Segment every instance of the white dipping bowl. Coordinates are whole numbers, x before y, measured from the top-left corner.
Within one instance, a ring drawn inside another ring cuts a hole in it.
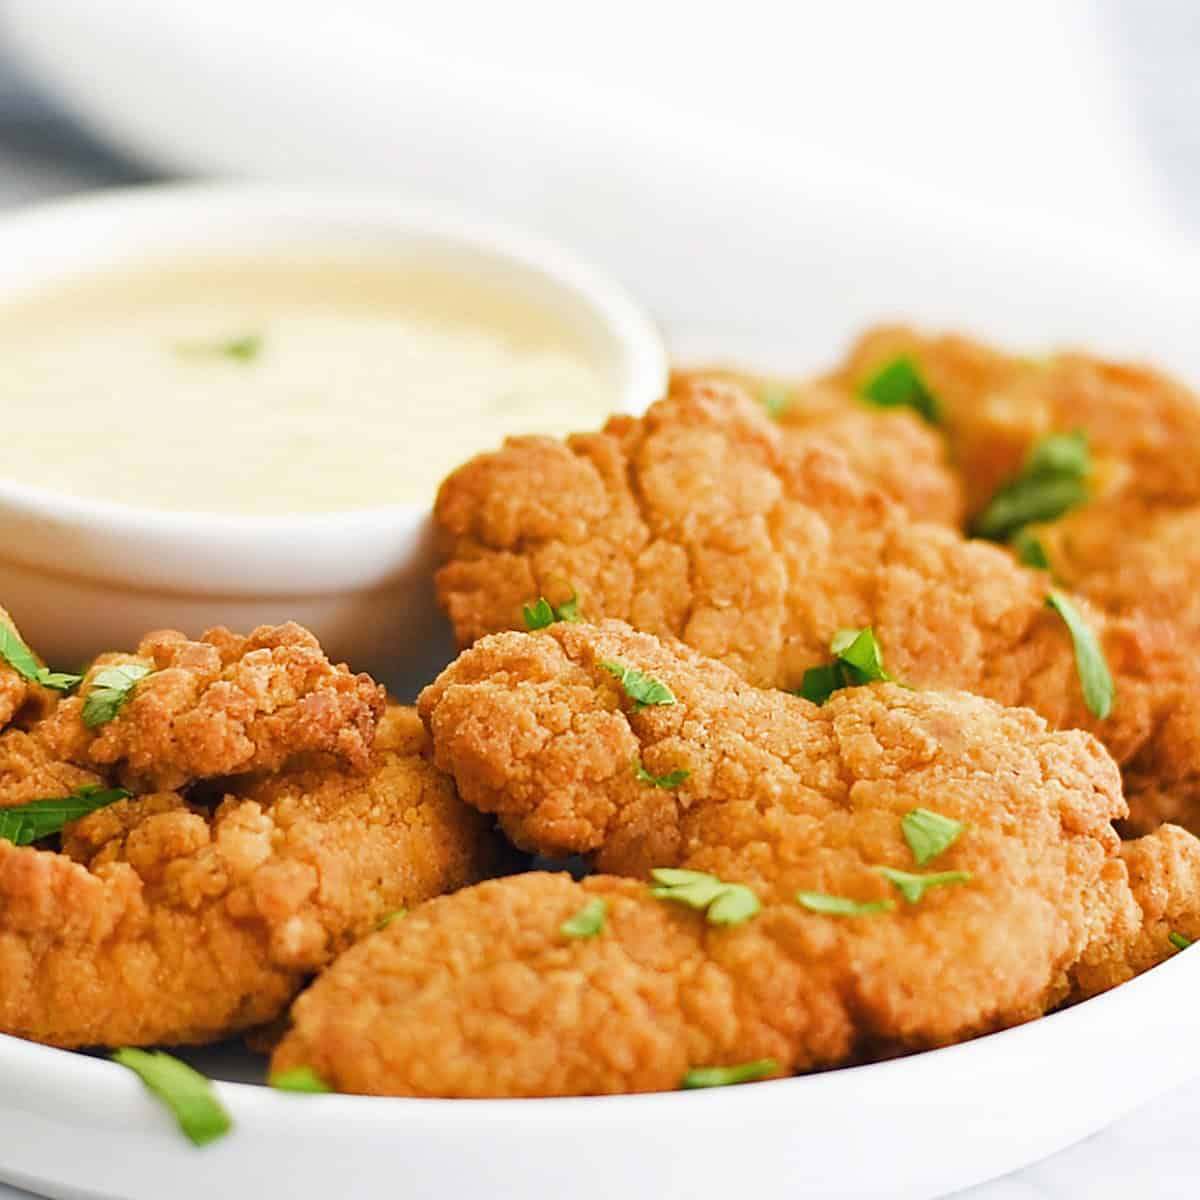
[[[169,627],[194,635],[217,623],[242,630],[293,618],[314,630],[331,655],[388,681],[436,665],[447,645],[434,600],[431,578],[434,563],[429,505],[398,504],[329,513],[262,517],[152,510],[61,494],[0,479],[0,603],[12,613],[27,641],[52,663],[74,666],[104,649],[132,647],[147,630]],[[406,258],[513,291],[515,296],[551,309],[577,333],[596,364],[617,382],[614,411],[640,412],[666,389],[668,366],[664,347],[652,323],[614,282],[561,248],[525,234],[413,213],[394,194],[232,184],[136,187],[32,208],[0,220],[0,303],[115,268],[187,258],[297,249],[304,257],[323,247],[346,247],[402,266]]]

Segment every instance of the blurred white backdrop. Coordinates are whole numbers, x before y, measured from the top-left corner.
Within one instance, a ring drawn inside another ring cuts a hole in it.
[[[413,178],[407,163],[434,164],[441,142],[478,135],[481,156],[499,136],[509,146],[548,138],[566,145],[598,126],[669,139],[683,129],[712,141],[715,168],[729,138],[760,147],[767,178],[772,157],[806,164],[814,175],[863,166],[877,188],[997,211],[1140,232],[1168,230],[1170,213],[1135,127],[1113,37],[1123,36],[1109,4],[1072,0],[964,4],[953,0],[842,0],[840,4],[741,0],[736,5],[620,0],[587,7],[546,0],[447,0],[421,8],[378,0],[207,0],[4,0],[13,42],[67,107],[123,149],[170,168],[279,174]]]

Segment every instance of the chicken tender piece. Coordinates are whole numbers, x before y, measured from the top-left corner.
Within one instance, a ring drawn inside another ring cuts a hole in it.
[[[967,488],[968,512],[973,516],[983,508],[999,486],[1019,472],[1034,444],[1048,434],[1085,430],[1107,494],[1158,505],[1185,506],[1200,504],[1200,404],[1193,392],[1161,373],[1142,366],[1108,362],[1083,354],[1065,353],[1037,359],[1007,355],[958,335],[926,336],[902,326],[884,326],[865,333],[833,380],[852,392],[888,362],[902,355],[912,359],[942,408],[953,455]]]
[[[491,865],[493,844],[484,819],[461,803],[450,781],[428,764],[423,727],[411,709],[393,709],[384,717],[366,773],[351,773],[333,757],[313,757],[282,774],[243,782],[211,813],[170,791],[145,795],[104,808],[67,827],[61,853],[0,843],[0,1031],[63,1047],[203,1043],[269,1022],[280,1014],[307,978],[394,911],[479,879]]]
[[[383,691],[367,674],[353,675],[328,661],[315,637],[297,624],[259,627],[247,638],[218,627],[197,642],[171,631],[148,634],[134,655],[107,654],[99,657],[76,695],[62,702],[36,732],[52,756],[92,770],[114,770],[125,785],[138,790],[173,790],[195,780],[279,769],[301,754],[331,752],[352,768],[363,769],[368,762],[376,724],[385,704]],[[98,670],[132,662],[150,670],[114,718],[92,729],[84,722],[84,706]]]
[[[1003,704],[1031,706],[1054,727],[1092,730],[1126,769],[1126,792],[1134,809],[1157,814],[1165,808],[1180,822],[1200,830],[1200,698],[1193,684],[1192,657],[1152,625],[1133,618],[1108,619],[1081,600],[1077,604],[1102,644],[1118,693],[1110,717],[1098,721],[1085,706],[1070,636],[1060,617],[1046,607],[1047,575],[1018,566],[1007,551],[934,525],[917,523],[852,471],[840,453],[818,445],[792,449],[758,405],[746,397],[699,386],[653,406],[644,418],[615,417],[601,433],[567,439],[520,438],[465,465],[443,484],[435,512],[449,561],[437,574],[438,592],[462,645],[493,631],[522,626],[522,606],[542,594],[557,605],[576,593],[584,618],[616,617],[650,633],[675,637],[736,669],[750,684],[796,689],[808,669],[829,661],[829,643],[837,630],[873,626],[893,676],[916,687],[969,690]]]
[[[783,1073],[842,1063],[867,1045],[905,1049],[941,1045],[1029,1019],[1068,993],[1070,970],[1082,956],[1124,871],[1111,821],[1124,811],[1117,769],[1098,742],[1083,732],[1052,733],[1037,715],[963,694],[917,693],[892,684],[840,691],[822,708],[786,693],[760,690],[695,651],[610,623],[490,636],[460,657],[419,699],[440,766],[452,774],[467,802],[495,814],[518,843],[551,854],[588,853],[602,870],[645,879],[651,867],[683,867],[749,886],[763,903],[761,914],[722,928],[689,907],[654,897],[644,884],[603,874],[576,885],[564,876],[533,874],[489,883],[426,906],[343,957],[297,1004],[275,1067],[309,1065],[342,1091],[420,1095],[525,1097],[677,1088],[687,1069],[771,1057]],[[919,868],[902,833],[902,817],[921,806],[963,824],[963,833],[927,868]],[[637,708],[605,663],[631,666],[665,686],[674,702]],[[878,869],[963,872],[909,904]],[[796,901],[798,890],[895,907],[858,916],[817,914]],[[599,896],[608,906],[604,930],[587,939],[565,936],[562,923]],[[677,786],[656,786],[635,769],[688,772]]]
[[[911,411],[874,409],[863,403],[849,402],[842,388],[815,382],[800,385],[723,370],[676,372],[671,380],[671,395],[685,395],[696,390],[737,388],[757,397],[772,396],[779,406],[775,418],[792,446],[802,447],[815,441],[840,449],[853,469],[905,509],[912,519],[956,526],[963,524],[964,500],[961,482],[949,465],[943,436]]]

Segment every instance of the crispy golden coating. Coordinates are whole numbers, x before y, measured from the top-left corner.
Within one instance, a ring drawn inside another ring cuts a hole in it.
[[[1117,769],[1097,742],[1082,732],[1052,733],[1036,715],[963,694],[918,693],[891,684],[843,690],[821,709],[793,695],[750,687],[731,670],[686,648],[610,622],[490,636],[462,655],[420,698],[439,765],[453,775],[465,800],[499,816],[518,842],[548,853],[587,852],[603,870],[644,877],[650,866],[683,866],[751,886],[764,904],[760,916],[720,929],[692,910],[652,896],[644,885],[606,875],[583,882],[537,874],[496,881],[428,905],[346,955],[298,1002],[276,1066],[310,1065],[342,1090],[452,1096],[520,1096],[655,1090],[677,1087],[687,1068],[772,1057],[783,1073],[843,1062],[864,1044],[911,1048],[943,1044],[1031,1018],[1059,999],[1124,874],[1111,821],[1124,811]],[[925,870],[969,872],[969,881],[930,889],[919,903],[906,903],[875,868],[918,871],[900,820],[918,806],[964,823],[962,835]],[[795,902],[800,888],[863,901],[894,900],[895,910],[856,917],[820,915]],[[605,664],[633,666],[669,687],[675,703],[637,709]],[[559,927],[595,895],[608,901],[607,924],[594,939],[571,939]],[[638,762],[652,772],[689,771],[679,787],[659,787],[636,776]]]
[[[297,624],[261,627],[245,638],[216,628],[195,642],[171,631],[148,634],[134,655],[107,654],[99,657],[76,695],[62,702],[36,732],[53,756],[94,770],[114,769],[123,783],[139,790],[171,790],[194,780],[281,768],[301,753],[332,753],[353,768],[363,768],[368,760],[376,724],[385,704],[383,690],[366,675],[353,675],[328,661],[315,637]],[[138,663],[151,669],[113,720],[90,730],[83,721],[84,704],[97,670],[120,663]]]
[[[0,1031],[62,1046],[206,1042],[270,1021],[281,1012],[306,979],[395,910],[481,878],[491,864],[492,844],[483,819],[460,803],[450,782],[423,758],[425,734],[412,710],[391,709],[383,720],[365,773],[350,773],[337,759],[312,757],[286,773],[246,781],[232,790],[214,812],[188,803],[174,791],[149,794],[102,809],[67,828],[60,853],[0,843]]]
[[[1173,630],[1183,647],[1196,645],[1200,630],[1200,506],[1177,509],[1119,503],[1091,505],[1036,529],[1056,577],[1103,609],[1114,614],[1134,613],[1160,625],[1159,637],[1169,637]]]
[[[438,592],[463,645],[496,630],[522,626],[522,605],[541,594],[558,604],[577,591],[584,617],[618,617],[647,632],[672,635],[731,666],[753,685],[797,688],[806,669],[829,661],[829,641],[838,629],[874,626],[893,676],[915,686],[968,690],[1007,705],[1029,705],[1056,727],[1091,729],[1125,768],[1131,806],[1156,812],[1167,802],[1181,822],[1200,829],[1200,699],[1192,683],[1192,655],[1153,622],[1110,618],[1079,602],[1103,646],[1118,689],[1113,713],[1098,722],[1084,704],[1070,637],[1061,619],[1046,607],[1047,576],[1018,566],[1007,551],[930,524],[918,524],[855,474],[840,454],[816,444],[794,449],[750,399],[700,386],[658,403],[642,419],[616,418],[602,433],[576,436],[563,443],[541,438],[512,439],[500,452],[478,457],[451,476],[440,491],[436,513],[449,561],[438,573]]]
[[[0,658],[0,729],[13,722],[25,723],[43,716],[53,705],[53,693],[35,683],[31,683]],[[20,636],[17,626],[7,611],[0,607],[0,623]]]
[[[0,809],[22,805],[41,799],[64,797],[83,787],[103,785],[105,781],[101,775],[54,758],[35,734],[11,727],[0,736]]]
[[[904,508],[913,519],[957,526],[963,522],[964,502],[962,486],[956,473],[949,466],[944,438],[910,410],[885,411],[857,402],[848,402],[843,388],[818,382],[800,384],[751,376],[740,372],[713,369],[673,373],[670,393],[678,395],[705,388],[717,391],[732,386],[756,396],[770,395],[780,406],[775,420],[797,448],[816,441],[840,449],[853,469]]]
[[[1128,874],[1129,893],[1108,910],[1106,923],[1073,973],[1076,996],[1090,996],[1124,982],[1179,951],[1171,940],[1172,933],[1191,942],[1200,941],[1200,843],[1195,836],[1173,825],[1164,825],[1153,833],[1122,845],[1121,852]]]
[[[868,331],[856,344],[834,380],[852,391],[886,363],[903,354],[913,359],[942,406],[952,453],[966,484],[969,513],[977,513],[1000,485],[1019,471],[1033,444],[1049,433],[1086,430],[1106,496],[1180,507],[1200,503],[1200,404],[1192,392],[1162,373],[1138,365],[1106,362],[1083,354],[1065,353],[1039,359],[1011,356],[960,336],[926,336],[903,326],[885,326]]]

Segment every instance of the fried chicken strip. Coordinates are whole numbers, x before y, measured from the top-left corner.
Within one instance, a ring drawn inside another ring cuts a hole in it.
[[[957,335],[927,336],[902,326],[882,326],[863,334],[832,380],[851,394],[884,365],[903,355],[913,360],[942,407],[952,452],[966,485],[969,514],[977,514],[1000,485],[1019,472],[1034,444],[1048,434],[1085,430],[1107,495],[1162,506],[1182,507],[1200,504],[1200,403],[1189,389],[1160,372],[1138,365],[1109,362],[1078,353],[1063,353],[1037,359],[1010,355]]]
[[[391,912],[481,878],[491,864],[494,846],[483,819],[460,802],[451,783],[424,758],[425,734],[413,710],[395,708],[383,718],[365,773],[350,772],[332,756],[311,756],[284,773],[240,782],[213,812],[189,803],[176,792],[158,792],[115,804],[68,826],[60,853],[0,841],[0,1031],[64,1047],[208,1042],[269,1021],[281,1013],[309,974],[320,969]]]
[[[61,702],[35,732],[51,756],[93,770],[114,770],[125,785],[138,790],[173,790],[195,780],[281,768],[300,754],[331,752],[354,769],[366,767],[377,722],[384,706],[384,691],[366,674],[355,675],[327,660],[315,636],[295,623],[260,627],[244,638],[218,627],[194,642],[171,630],[147,635],[134,655],[110,654],[99,656],[76,695]],[[114,718],[91,729],[84,721],[85,704],[99,670],[132,663],[149,670]]]
[[[1071,972],[1128,889],[1112,820],[1124,811],[1117,769],[1097,741],[1081,731],[1054,733],[1035,714],[964,694],[917,693],[891,684],[843,690],[821,708],[782,692],[761,690],[690,649],[609,622],[489,636],[459,658],[419,699],[439,765],[453,775],[466,801],[499,817],[518,843],[550,854],[589,853],[601,870],[643,878],[651,867],[682,867],[750,886],[764,904],[761,914],[727,929],[629,879],[602,874],[577,885],[564,876],[534,874],[496,881],[432,903],[346,954],[293,1008],[293,1030],[276,1053],[276,1069],[306,1064],[343,1091],[452,1096],[533,1096],[659,1090],[677,1087],[688,1068],[771,1058],[782,1073],[842,1063],[865,1045],[909,1049],[945,1044],[1032,1018],[1069,994]],[[921,872],[902,833],[902,817],[920,806],[962,823],[965,831],[925,871],[964,872],[912,903],[904,901],[878,868]],[[674,701],[638,708],[605,664],[632,666],[665,686]],[[820,914],[796,902],[800,891],[895,907],[854,917]],[[596,897],[608,904],[604,929],[592,938],[571,938],[561,925]],[[656,786],[635,769],[688,772],[678,786]]]
[[[1191,657],[1151,622],[1106,617],[1081,600],[1077,604],[1102,644],[1117,686],[1117,702],[1109,718],[1097,721],[1084,704],[1070,637],[1061,619],[1046,607],[1046,573],[1020,568],[1007,551],[934,525],[917,523],[851,470],[842,455],[818,444],[794,448],[751,399],[704,385],[681,392],[652,407],[643,419],[615,417],[602,432],[568,439],[518,438],[462,467],[443,484],[435,512],[449,562],[437,573],[439,596],[464,646],[487,633],[522,625],[522,606],[542,594],[558,605],[575,592],[585,618],[616,617],[650,633],[675,636],[735,669],[751,684],[796,689],[807,669],[828,662],[830,638],[840,629],[873,626],[893,676],[915,686],[976,692],[1002,704],[1031,706],[1056,728],[1089,728],[1126,769],[1126,794],[1147,825],[1164,814],[1200,829],[1200,701],[1192,682]]]

